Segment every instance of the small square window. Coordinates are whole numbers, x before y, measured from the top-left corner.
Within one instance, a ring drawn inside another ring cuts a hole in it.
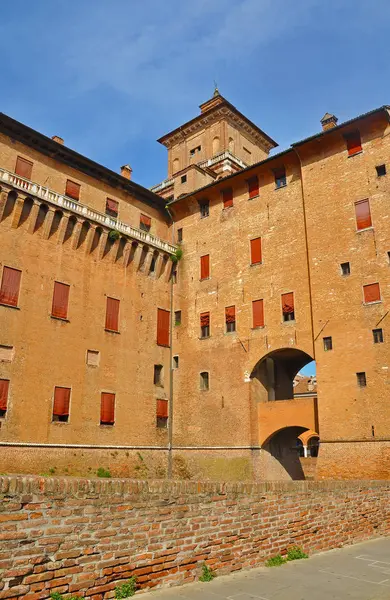
[[[382,328],[377,328],[379,329],[374,329],[372,330],[373,336],[373,341],[375,344],[378,343],[383,343],[384,341],[383,332]]]
[[[157,428],[163,429],[167,429],[168,419],[165,417],[156,417],[156,424]]]
[[[209,202],[208,200],[204,200],[199,202],[199,205],[201,218],[204,218],[209,216]]]
[[[332,342],[332,337],[330,336],[323,338],[324,351],[329,351],[333,349]]]
[[[364,387],[367,385],[366,380],[366,373],[364,372],[358,372],[357,374],[356,372],[357,382],[357,383],[359,387]]]
[[[177,231],[177,240],[178,242],[182,242],[183,238],[183,228],[179,228]]]
[[[341,270],[341,274],[344,276],[346,276],[350,275],[350,263],[348,262],[344,262],[346,263],[341,263],[340,266]]]
[[[154,367],[154,380],[153,378],[154,385],[156,385],[160,387],[163,387],[163,366],[159,364],[155,364]]]
[[[173,369],[178,369],[179,367],[179,356],[175,355],[177,356],[173,356]]]
[[[367,304],[378,302],[382,301],[381,300],[379,283],[374,283],[372,284],[364,285],[363,288],[364,299],[364,303]]]
[[[377,176],[380,177],[385,176],[386,174],[386,165],[384,164],[374,167],[376,168]]]
[[[12,361],[14,357],[14,346],[0,345],[0,362],[12,362]]]
[[[100,362],[100,352],[95,350],[87,350],[87,365],[95,367],[98,367]]]
[[[183,184],[187,182],[187,175],[183,175],[182,177],[181,175],[181,184]]]
[[[175,322],[175,326],[177,326],[181,325],[181,311],[179,310],[174,312]]]
[[[280,167],[282,168],[276,169],[274,170],[275,184],[276,189],[278,189],[287,185],[286,172],[284,167]]]
[[[209,373],[207,372],[201,372],[200,375],[200,389],[201,391],[205,391],[209,390]]]

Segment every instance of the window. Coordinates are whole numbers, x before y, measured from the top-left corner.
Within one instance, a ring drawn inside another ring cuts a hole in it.
[[[177,326],[181,325],[181,311],[179,310],[174,312],[175,326]]]
[[[120,203],[116,201],[109,198],[106,198],[105,214],[110,216],[116,219],[118,216],[119,204]]]
[[[75,200],[79,200],[80,194],[80,188],[81,188],[80,184],[78,184],[70,180],[67,180],[66,185],[65,195]]]
[[[372,330],[373,336],[373,341],[375,344],[378,343],[382,343],[384,342],[383,331],[380,327],[379,329],[374,329]]]
[[[372,222],[371,217],[369,200],[367,199],[355,203],[355,214],[356,218],[357,230],[360,230],[368,228],[372,226]]]
[[[157,401],[156,412],[156,426],[159,428],[167,428],[168,416],[168,401],[165,399],[158,399]]]
[[[367,304],[381,301],[380,292],[380,288],[379,283],[374,283],[367,285],[363,286],[364,298],[364,303]]]
[[[225,307],[225,314],[226,332],[228,333],[237,331],[236,330],[236,321],[235,310],[235,306]]]
[[[9,385],[9,380],[4,379],[0,379],[0,417],[5,417],[6,415],[8,401]]]
[[[19,293],[21,276],[21,271],[19,270],[4,266],[3,271],[1,284],[0,291],[0,304],[3,304],[11,306],[17,306],[18,302]]]
[[[333,349],[332,342],[332,337],[328,336],[330,337],[324,337],[323,340],[324,351],[329,351]]]
[[[287,185],[286,174],[285,168],[284,167],[280,167],[280,168],[274,170],[275,183],[276,189],[278,189]]]
[[[69,418],[69,410],[71,389],[63,387],[54,387],[54,398],[52,420],[62,422],[68,422]]]
[[[200,314],[201,339],[202,338],[208,338],[210,335],[210,314],[209,312],[205,312]]]
[[[0,362],[12,362],[14,357],[14,346],[0,345]]]
[[[209,216],[209,200],[201,200],[203,201],[199,201],[199,206],[201,218],[204,218]]]
[[[254,176],[247,180],[249,196],[249,200],[250,199],[257,197],[259,194],[259,184],[258,177]]]
[[[95,350],[87,350],[87,357],[86,361],[88,366],[98,367],[100,362],[100,352]]]
[[[141,214],[140,217],[140,229],[144,231],[149,232],[151,228],[151,217],[148,216],[144,214]]]
[[[201,152],[201,147],[200,145],[190,150],[190,157],[192,157]]]
[[[114,425],[115,421],[115,394],[113,393],[101,392],[101,400],[100,423],[102,425]]]
[[[346,144],[347,144],[348,156],[352,156],[358,153],[362,152],[362,148],[361,139],[359,131],[355,131],[345,136]]]
[[[255,239],[250,240],[251,254],[251,265],[260,264],[262,263],[262,241],[260,237]]]
[[[181,175],[181,184],[183,184],[187,182],[187,175],[183,175],[182,177]]]
[[[155,364],[154,367],[154,377],[153,381],[155,386],[156,385],[162,387],[163,387],[163,366],[159,364]]]
[[[231,188],[225,188],[225,189],[221,191],[223,202],[224,208],[232,207],[233,205],[233,189]]]
[[[364,387],[367,385],[366,380],[366,373],[364,372],[358,372],[357,374],[356,372],[357,381],[357,385],[360,387]]]
[[[179,367],[179,356],[175,355],[177,356],[173,356],[173,369],[178,369]]]
[[[182,242],[183,238],[183,228],[179,228],[177,231],[177,240],[179,243]]]
[[[200,257],[200,278],[201,280],[208,279],[210,276],[210,266],[209,255],[205,255]]]
[[[15,172],[18,175],[22,177],[27,179],[31,179],[33,163],[19,156],[18,156],[16,161]]]
[[[350,263],[348,262],[344,262],[346,263],[341,263],[340,266],[341,270],[341,274],[344,276],[346,276],[350,275]]]
[[[292,292],[290,293],[282,294],[282,313],[284,322],[291,321],[295,320],[294,299],[294,293]]]
[[[54,288],[53,295],[51,316],[61,319],[67,319],[68,307],[69,294],[70,286],[59,282],[54,282]]]
[[[209,373],[207,372],[201,372],[200,375],[200,389],[201,391],[205,391],[209,390]]]
[[[111,297],[107,297],[106,302],[106,314],[105,329],[110,331],[119,332],[119,313],[120,301]]]
[[[262,299],[258,300],[252,301],[253,328],[265,327],[264,326],[264,304]]]
[[[157,344],[162,346],[169,347],[170,333],[170,311],[158,308],[157,311]]]
[[[384,164],[374,167],[376,168],[377,176],[380,177],[385,176],[386,174],[386,165]]]

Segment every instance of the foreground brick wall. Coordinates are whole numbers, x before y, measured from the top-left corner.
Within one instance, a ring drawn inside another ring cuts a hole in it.
[[[204,560],[221,574],[258,565],[268,557],[285,551],[289,545],[298,544],[310,553],[390,533],[389,482],[295,482],[252,484],[236,484],[181,482],[158,482],[113,480],[52,479],[28,477],[0,477],[0,598],[47,599],[52,592],[73,593],[95,600],[114,597],[114,587],[135,574],[142,587],[189,582],[197,578]]]

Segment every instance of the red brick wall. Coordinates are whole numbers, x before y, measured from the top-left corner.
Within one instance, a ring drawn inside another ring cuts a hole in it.
[[[298,544],[311,553],[390,533],[389,482],[296,482],[249,484],[107,480],[59,479],[0,476],[0,598],[47,599],[51,592],[72,593],[95,600],[114,597],[114,587],[135,574],[143,587],[184,583],[198,578],[204,560],[220,573],[256,566],[272,555],[285,552],[289,545]]]

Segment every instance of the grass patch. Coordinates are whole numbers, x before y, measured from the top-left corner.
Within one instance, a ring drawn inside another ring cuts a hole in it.
[[[298,546],[292,546],[288,551],[285,557],[279,554],[275,556],[268,559],[265,563],[265,567],[272,567],[279,566],[287,562],[303,559],[307,559],[308,555]]]
[[[137,578],[133,575],[127,582],[115,588],[115,599],[122,599],[130,597],[134,595],[136,591],[136,586]]]
[[[202,569],[202,574],[199,578],[199,581],[203,582],[207,582],[211,581],[216,577],[216,573],[208,566],[205,564],[203,564]]]
[[[303,551],[299,546],[292,546],[288,551],[286,559],[288,561],[298,560],[303,559],[307,559],[309,556],[305,553]]]
[[[272,567],[279,566],[285,563],[286,561],[286,559],[284,558],[279,554],[275,556],[270,558],[265,562],[265,566],[268,567]]]
[[[99,467],[97,470],[97,477],[106,478],[111,478],[111,474],[109,470],[102,467]]]

